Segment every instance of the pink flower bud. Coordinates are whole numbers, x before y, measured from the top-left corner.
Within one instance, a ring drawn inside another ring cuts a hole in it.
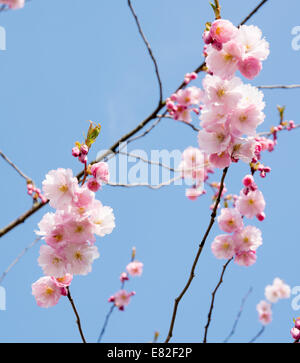
[[[261,213],[256,216],[256,217],[260,222],[264,221],[265,217],[266,219],[265,213]]]
[[[97,192],[101,187],[101,185],[99,181],[95,178],[90,178],[88,181],[87,185],[88,189],[92,191],[93,192]]]
[[[87,155],[89,151],[89,149],[87,145],[82,145],[80,149],[80,151],[83,155]]]
[[[262,68],[262,64],[259,59],[258,59],[254,57],[249,57],[243,60],[238,63],[238,67],[243,76],[249,79],[254,79],[260,72]]]
[[[221,51],[223,47],[223,44],[217,41],[213,41],[212,43],[213,49],[214,47],[217,51]]]
[[[84,164],[86,164],[88,159],[87,160],[87,156],[83,154],[80,154],[79,159],[80,162]]]
[[[297,318],[295,322],[295,327],[300,330],[300,318]]]
[[[103,162],[100,162],[93,165],[92,164],[91,171],[92,175],[97,179],[102,181],[106,183],[109,181],[109,168],[107,163]]]
[[[202,36],[202,38],[205,44],[208,45],[212,43],[213,42],[213,38],[211,36],[209,31],[205,31]]]
[[[122,283],[129,280],[129,278],[126,272],[123,272],[120,276],[120,280]]]
[[[246,176],[245,176],[243,180],[243,184],[245,187],[249,187],[254,183],[254,179],[252,175],[248,175]]]
[[[293,338],[293,339],[297,340],[300,339],[300,330],[295,327],[291,329],[291,334]]]
[[[72,154],[74,157],[78,157],[80,155],[80,151],[78,147],[77,146],[72,149]]]

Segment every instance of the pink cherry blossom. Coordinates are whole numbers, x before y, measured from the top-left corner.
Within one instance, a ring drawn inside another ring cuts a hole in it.
[[[57,286],[62,288],[70,286],[73,279],[73,275],[68,273],[65,276],[57,278],[53,277],[53,276],[51,277],[54,282],[55,282]]]
[[[230,21],[222,19],[218,19],[212,23],[210,30],[210,35],[213,40],[218,42],[222,44],[227,42],[234,38],[237,32],[237,29]]]
[[[223,208],[220,215],[218,219],[219,226],[221,230],[228,233],[232,233],[238,231],[243,228],[243,221],[241,216],[237,209],[233,208]]]
[[[226,151],[223,151],[223,152],[216,154],[211,154],[209,157],[209,161],[211,165],[215,168],[219,168],[222,169],[229,166],[231,163],[231,158],[230,154]]]
[[[232,142],[232,144],[230,148],[231,150],[230,152],[233,158],[238,160],[242,160],[244,162],[248,164],[252,161],[255,156],[255,152],[257,143],[255,139],[250,137],[246,138],[237,138],[236,136]]]
[[[200,130],[198,134],[198,140],[199,148],[205,152],[209,154],[220,153],[226,150],[228,147],[230,143],[231,139],[231,137],[227,130],[223,128],[219,128],[214,132],[207,132],[204,130]]]
[[[238,29],[235,40],[243,45],[244,51],[244,57],[250,57],[248,56],[254,57],[261,61],[266,59],[270,53],[269,48],[269,44],[266,40],[262,38],[262,33],[260,29],[256,26],[250,25],[251,26],[243,25]]]
[[[127,265],[126,269],[131,276],[141,276],[143,271],[143,263],[142,263],[138,261],[133,261]]]
[[[266,286],[265,291],[265,295],[267,299],[268,300],[273,303],[279,302],[277,301],[281,299],[286,299],[290,297],[291,291],[291,290],[290,286],[284,283],[281,279],[278,278],[274,279],[273,284],[271,285]]]
[[[224,110],[230,111],[236,107],[239,101],[242,97],[242,94],[240,86],[242,85],[242,81],[239,78],[235,77],[230,80],[224,80],[216,76],[207,75],[203,81],[203,85],[205,92],[205,96],[204,100],[205,104],[210,103],[216,103],[224,106]]]
[[[34,283],[32,285],[32,293],[34,296],[38,305],[38,306],[46,308],[55,306],[58,302],[61,296],[61,291],[60,287],[56,284],[50,276],[46,276],[41,278]]]
[[[58,209],[65,209],[69,207],[73,200],[76,189],[78,186],[78,180],[74,177],[71,169],[63,169],[59,169],[50,171],[46,176],[46,178],[43,182],[43,189],[45,197],[49,199],[51,207]]]
[[[272,305],[269,303],[263,300],[257,305],[257,309],[259,316],[259,318],[260,322],[264,325],[268,325],[272,320]]]
[[[106,235],[111,233],[115,227],[115,218],[112,207],[104,206],[99,202],[97,200],[94,205],[94,209],[91,212],[91,220],[93,224],[93,229],[95,234],[102,237]]]
[[[99,258],[100,255],[96,246],[92,246],[85,244],[68,244],[64,250],[66,258],[69,273],[75,275],[87,275],[92,269],[92,264],[95,259]]]
[[[234,242],[232,236],[228,235],[220,235],[216,237],[211,246],[212,251],[216,258],[221,259],[229,259],[233,257],[235,253],[235,249]]]
[[[200,181],[204,181],[204,176],[205,172],[204,169],[205,165],[204,154],[198,148],[190,147],[183,152],[182,157],[182,161],[179,166],[178,169],[180,169],[182,173],[182,176],[187,179],[191,179]]]
[[[87,217],[76,217],[78,218],[73,218],[68,221],[65,225],[65,228],[69,236],[69,241],[76,243],[84,243],[88,242],[93,243],[95,242],[94,230],[94,226],[91,220]]]
[[[38,259],[38,262],[43,271],[45,275],[57,277],[61,277],[65,276],[68,271],[67,270],[66,265],[66,261],[63,253],[62,252],[52,248],[52,247],[46,245],[42,245],[40,248],[40,255]]]
[[[238,252],[251,250],[256,251],[258,247],[262,245],[262,235],[261,231],[257,228],[253,226],[246,226],[245,228],[235,233],[234,237],[236,248]]]
[[[235,263],[236,263],[241,266],[245,266],[248,267],[256,263],[257,257],[255,251],[249,250],[248,251],[244,251],[238,252],[235,256]]]
[[[236,203],[236,206],[240,213],[244,216],[248,218],[253,218],[257,215],[264,212],[265,206],[266,204],[262,193],[258,190],[254,191],[250,191],[246,196],[242,191]]]
[[[244,108],[237,108],[233,113],[230,118],[231,131],[234,135],[239,136],[245,134],[249,136],[256,136],[256,130],[257,126],[263,122],[265,116],[253,103],[249,106]]]
[[[253,79],[261,72],[262,68],[262,64],[260,60],[254,57],[248,57],[244,59],[239,61],[238,66],[238,68],[242,75],[247,78],[251,80]]]
[[[231,79],[234,75],[238,68],[238,63],[242,58],[243,54],[243,50],[242,46],[238,43],[234,41],[230,41],[223,45],[223,49],[220,51],[216,50],[215,48],[208,44],[206,63],[209,69],[213,74],[218,76],[223,79]]]
[[[124,310],[125,306],[128,306],[130,302],[131,297],[135,295],[135,292],[128,292],[125,290],[120,290],[112,297],[109,300],[109,301],[114,302],[115,306],[119,308],[120,311]]]
[[[109,175],[110,177],[109,171],[109,167],[107,163],[105,162],[98,162],[100,163],[93,164],[91,168],[91,172],[94,177],[95,178],[100,181],[102,181],[106,183],[109,181]]]
[[[25,4],[25,0],[0,0],[0,4],[4,4],[9,6],[12,9],[18,9],[23,8]]]

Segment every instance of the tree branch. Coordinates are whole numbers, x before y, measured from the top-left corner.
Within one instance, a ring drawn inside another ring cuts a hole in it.
[[[132,14],[134,18],[140,34],[148,50],[148,52],[154,64],[155,70],[156,75],[159,86],[159,105],[162,105],[163,103],[163,95],[162,84],[159,72],[158,65],[153,53],[150,45],[144,34],[142,29],[138,18],[134,10],[132,5],[131,0],[128,0],[128,5]]]
[[[247,293],[244,297],[241,304],[240,309],[237,315],[231,331],[227,337],[224,341],[223,343],[227,343],[230,339],[235,333],[237,326],[242,314],[244,307],[245,304],[250,294],[252,293],[253,289],[251,286],[249,290]]]
[[[76,321],[80,334],[81,338],[84,344],[86,341],[82,330],[80,318],[76,308],[73,300],[71,295],[69,287],[67,287],[67,296],[70,302],[77,319],[77,321]]]
[[[199,259],[205,244],[208,236],[214,224],[217,213],[217,210],[220,203],[221,197],[224,187],[224,182],[229,168],[227,166],[223,171],[219,191],[212,214],[211,215],[211,219],[209,225],[199,246],[197,254],[193,263],[189,277],[187,282],[185,286],[179,296],[175,299],[173,311],[168,335],[165,341],[165,344],[169,342],[173,335],[173,330],[176,318],[179,303],[189,288],[190,285],[195,276],[195,271]]]
[[[205,332],[204,336],[203,343],[207,343],[207,336],[209,327],[211,322],[211,318],[214,306],[215,296],[217,292],[223,281],[223,278],[227,267],[233,259],[232,257],[231,259],[226,262],[223,267],[219,282],[218,283],[212,294],[212,298],[210,308],[208,315],[208,318],[207,323],[205,327]]]
[[[32,182],[32,179],[29,177],[18,168],[1,150],[0,149],[0,156],[11,166],[15,169],[20,176],[26,180],[26,182]]]

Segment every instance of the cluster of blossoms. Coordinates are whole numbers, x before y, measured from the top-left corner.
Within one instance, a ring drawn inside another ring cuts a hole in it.
[[[125,308],[130,302],[131,297],[135,295],[135,291],[129,292],[127,292],[124,288],[125,284],[129,279],[129,275],[133,277],[140,276],[142,275],[143,269],[143,263],[139,262],[140,261],[135,260],[135,247],[133,250],[131,262],[126,266],[126,271],[128,272],[123,272],[120,276],[121,285],[121,289],[109,298],[108,301],[109,302],[113,303],[115,307],[117,307],[120,311],[124,311]]]
[[[262,61],[266,60],[269,54],[269,43],[264,39],[262,39],[262,33],[258,27],[252,25],[250,26],[243,25],[237,28],[228,20],[219,19],[214,22],[209,29],[204,32],[203,39],[206,45],[204,51],[206,57],[206,62],[209,70],[223,79],[230,79],[238,69],[247,79],[252,79],[258,75],[262,68]]]
[[[291,330],[291,334],[293,339],[294,339],[296,343],[299,343],[300,341],[300,318],[296,318],[294,322],[294,326]]]
[[[0,0],[0,4],[7,5],[9,8],[14,9],[18,9],[23,8],[25,4],[25,0]]]
[[[77,178],[73,177],[72,169],[59,169],[50,171],[47,175],[43,183],[43,191],[46,198],[49,199],[50,206],[56,209],[56,213],[48,213],[44,216],[39,224],[39,231],[36,233],[41,236],[45,240],[46,244],[41,246],[38,261],[44,273],[47,277],[42,278],[32,285],[32,291],[39,305],[47,307],[57,303],[57,293],[64,290],[54,288],[58,283],[63,284],[67,276],[78,275],[85,275],[91,272],[93,261],[99,257],[98,248],[94,245],[96,240],[95,235],[102,237],[111,233],[115,226],[115,220],[112,208],[107,206],[103,206],[101,202],[95,198],[95,193],[90,190],[86,185],[79,185]],[[68,284],[70,279],[67,278]]]
[[[235,72],[239,69],[246,78],[252,79],[257,76],[262,68],[262,61],[269,56],[269,44],[262,36],[261,30],[254,26],[242,26],[237,28],[228,21],[220,19],[214,22],[204,34],[206,63],[208,70],[207,74],[203,80],[203,89],[195,87],[189,87],[179,90],[168,99],[166,104],[170,115],[176,120],[191,122],[193,112],[200,115],[200,124],[202,128],[198,134],[199,151],[188,149],[183,154],[183,166],[190,166],[191,162],[195,164],[193,153],[197,156],[197,166],[206,165],[196,176],[195,186],[186,193],[190,199],[195,199],[204,192],[198,187],[206,180],[207,174],[206,170],[221,169],[227,167],[233,162],[243,161],[252,165],[254,170],[258,170],[263,177],[271,170],[259,162],[261,151],[274,149],[274,141],[257,135],[256,129],[265,120],[263,93],[249,84],[244,84],[241,79],[235,76]],[[189,74],[185,76],[185,83],[189,83],[196,76]]]
[[[265,291],[265,296],[267,300],[262,300],[257,306],[257,310],[259,317],[260,322],[264,325],[268,325],[272,320],[272,304],[276,303],[282,299],[289,299],[291,292],[290,286],[286,284],[279,278],[275,278],[272,285],[266,286]]]
[[[255,217],[260,221],[264,220],[265,201],[263,195],[257,188],[252,175],[248,175],[243,179],[244,188],[234,202],[234,208],[223,208],[218,219],[219,226],[221,230],[227,233],[217,236],[211,245],[212,251],[216,258],[221,259],[230,259],[234,257],[235,262],[239,265],[244,266],[252,266],[257,260],[256,251],[262,244],[262,235],[260,230],[253,226],[244,226],[244,217],[251,219]]]

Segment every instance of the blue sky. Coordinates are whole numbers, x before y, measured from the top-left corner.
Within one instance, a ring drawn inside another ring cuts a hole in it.
[[[158,91],[152,64],[141,40],[125,0],[107,2],[94,0],[32,0],[23,10],[0,13],[0,23],[7,31],[7,50],[0,52],[1,71],[0,148],[7,155],[40,185],[47,171],[61,167],[72,168],[76,174],[81,168],[70,154],[73,143],[82,137],[89,119],[102,123],[101,136],[93,150],[95,157],[98,150],[107,148],[146,117],[156,106]],[[86,277],[76,277],[72,285],[72,293],[80,314],[87,341],[96,341],[109,306],[106,299],[119,288],[119,276],[128,262],[132,246],[137,247],[137,258],[145,264],[144,275],[129,282],[128,288],[137,292],[126,312],[116,312],[111,319],[104,342],[149,342],[157,329],[165,339],[168,329],[174,300],[185,283],[199,243],[209,221],[210,197],[204,197],[193,203],[184,197],[184,187],[175,186],[157,191],[145,189],[116,189],[107,186],[97,195],[102,202],[114,208],[117,227],[111,235],[98,241],[101,258],[94,263],[93,272]],[[257,180],[267,202],[267,219],[260,225],[265,243],[258,252],[258,261],[253,267],[245,268],[233,265],[228,268],[222,288],[218,293],[208,341],[221,342],[230,331],[242,299],[251,285],[254,290],[249,298],[233,342],[248,342],[260,329],[255,306],[263,297],[265,286],[279,276],[293,287],[300,285],[299,266],[299,204],[298,187],[299,173],[298,145],[299,135],[297,131],[281,134],[278,147],[274,153],[264,155],[264,164],[272,166],[272,173],[264,180]],[[205,22],[212,20],[213,15],[208,1],[188,0],[184,2],[178,0],[144,1],[132,1],[158,62],[166,97],[177,88],[186,72],[192,71],[203,61],[201,36]],[[0,311],[0,342],[80,342],[73,313],[66,298],[51,310],[38,308],[31,294],[31,284],[43,274],[37,263],[39,246],[34,246],[11,271],[3,282],[7,295],[7,311]],[[299,25],[300,3],[296,0],[290,0],[287,5],[277,0],[271,0],[248,22],[259,26],[270,43],[271,53],[254,85],[300,83],[299,68],[300,52],[292,50],[292,27]],[[174,332],[174,342],[202,342],[212,290],[218,281],[223,263],[212,256],[209,244],[220,231],[215,224],[199,263],[195,280],[180,306]],[[0,218],[2,227],[31,207],[31,201],[25,192],[25,182],[6,164],[0,160],[1,171]],[[170,120],[164,120],[153,132],[130,146],[134,149],[184,149],[191,145],[196,146],[196,137],[191,129]],[[35,239],[34,231],[43,214],[51,209],[47,206],[0,240],[0,267],[3,272],[19,253]],[[277,104],[287,105],[286,118],[297,121],[299,90],[265,90],[266,118],[260,130],[267,130],[278,121]],[[274,308],[274,320],[260,340],[264,342],[289,342],[292,319],[300,314],[291,308],[291,299],[278,303]],[[237,23],[257,5],[257,0],[250,0],[238,8],[235,0],[221,0],[223,17]],[[230,169],[226,189],[237,194],[241,188],[241,179],[248,171],[247,165],[237,164]],[[220,175],[216,174],[213,180],[220,180]]]

